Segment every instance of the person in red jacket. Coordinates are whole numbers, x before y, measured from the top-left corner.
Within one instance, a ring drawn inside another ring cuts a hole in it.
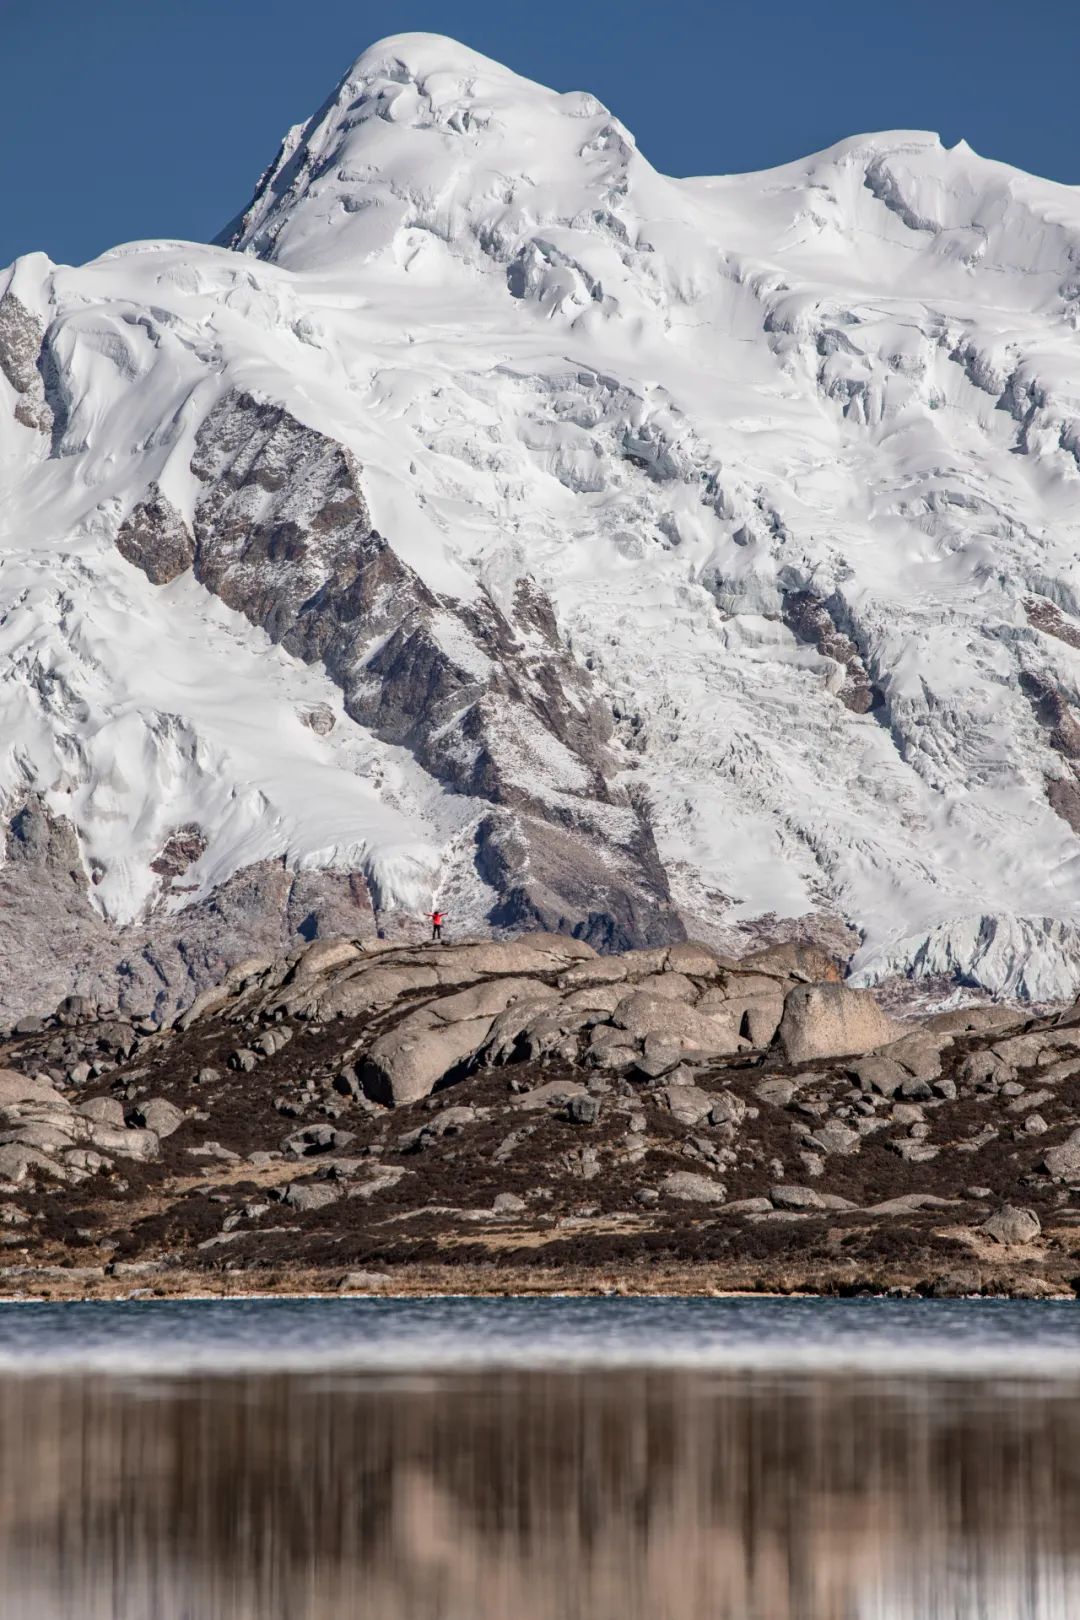
[[[442,928],[445,914],[438,910],[434,910],[433,912],[426,915],[432,923],[432,939],[442,940]]]

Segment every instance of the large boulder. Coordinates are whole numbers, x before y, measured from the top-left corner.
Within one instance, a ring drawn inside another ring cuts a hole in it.
[[[787,1060],[796,1063],[868,1053],[898,1040],[908,1032],[904,1026],[887,1015],[868,991],[854,990],[840,983],[798,984],[786,995],[778,1036]]]
[[[516,977],[493,979],[443,997],[429,1004],[428,1011],[442,1023],[455,1023],[474,1018],[499,1015],[514,1005],[525,1002],[542,1003],[551,999],[552,993],[545,985],[529,978]]]
[[[333,969],[355,960],[363,954],[359,945],[348,939],[316,939],[305,949],[293,968],[286,982],[292,985],[307,982],[329,973]]]
[[[112,1097],[98,1096],[82,1102],[79,1106],[77,1112],[89,1120],[120,1130],[125,1128],[126,1123],[123,1105],[120,1101]]]
[[[669,1084],[659,1089],[656,1095],[657,1101],[668,1108],[675,1119],[686,1126],[695,1126],[711,1114],[715,1100],[713,1095],[692,1084]]]
[[[806,983],[835,983],[840,981],[840,966],[835,957],[817,945],[801,942],[785,942],[768,946],[740,958],[740,968]]]
[[[623,1000],[612,1016],[612,1022],[635,1040],[642,1040],[653,1034],[661,1036],[680,1051],[692,1051],[718,1056],[731,1055],[745,1048],[746,1043],[740,1039],[732,1015],[718,1009],[715,1014],[704,1014],[683,1003],[643,993],[634,993]]]
[[[0,1183],[19,1185],[35,1172],[43,1173],[63,1182],[71,1179],[71,1173],[63,1164],[57,1163],[35,1148],[19,1144],[0,1145]]]
[[[375,1102],[395,1107],[415,1102],[427,1097],[447,1075],[473,1057],[490,1032],[494,1018],[485,1016],[445,1025],[433,1020],[427,1008],[423,1009],[374,1042],[363,1064],[360,1079],[366,1095]]]
[[[1080,1129],[1074,1129],[1064,1142],[1047,1150],[1043,1158],[1044,1167],[1053,1178],[1060,1180],[1071,1180],[1080,1179]]]
[[[45,1104],[61,1110],[69,1110],[70,1104],[47,1083],[30,1078],[16,1071],[0,1068],[0,1107],[30,1102]]]
[[[668,1197],[681,1201],[706,1204],[723,1204],[726,1200],[727,1190],[725,1185],[703,1174],[686,1171],[672,1171],[665,1176],[660,1184],[660,1190]]]
[[[131,1123],[145,1127],[160,1139],[171,1135],[183,1125],[185,1116],[181,1110],[165,1098],[156,1097],[137,1104],[131,1112]]]
[[[993,1240],[1003,1245],[1026,1244],[1034,1242],[1042,1231],[1040,1219],[1035,1212],[1026,1208],[1019,1208],[1006,1204],[983,1223],[980,1230]]]
[[[709,947],[697,941],[688,940],[674,944],[668,949],[664,966],[665,971],[706,978],[718,978],[722,970],[716,953]]]

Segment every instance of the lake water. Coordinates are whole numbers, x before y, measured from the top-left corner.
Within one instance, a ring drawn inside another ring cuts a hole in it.
[[[6,1620],[553,1620],[1080,1620],[1080,1306],[998,1302],[285,1300],[279,1301],[0,1306],[0,1566]]]

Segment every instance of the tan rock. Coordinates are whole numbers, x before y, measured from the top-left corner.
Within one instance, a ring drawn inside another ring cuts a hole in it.
[[[363,1063],[360,1077],[365,1093],[374,1101],[390,1106],[402,1106],[429,1096],[440,1081],[475,1054],[487,1038],[493,1023],[492,1017],[481,1017],[452,1024],[439,1024],[435,1027],[426,1009],[405,1019],[394,1029],[375,1041]]]
[[[740,967],[791,979],[804,983],[839,983],[841,975],[840,965],[834,957],[818,946],[799,942],[786,942],[773,945],[752,953],[740,959]]]
[[[541,1108],[566,1104],[575,1097],[588,1095],[586,1088],[579,1083],[565,1080],[555,1080],[533,1088],[514,1101],[513,1107],[526,1111],[534,1111]]]
[[[304,950],[286,982],[291,986],[302,984],[329,973],[333,969],[360,957],[362,953],[358,945],[349,939],[316,939]]]
[[[335,1017],[352,1017],[391,1003],[410,991],[440,988],[440,977],[432,966],[387,967],[377,966],[354,977],[350,977],[334,985],[318,997],[314,1007],[323,1021]]]
[[[548,987],[530,978],[497,978],[431,1002],[428,1009],[434,1017],[445,1023],[458,1022],[466,1019],[501,1014],[512,1005],[528,1002],[548,1002],[553,998]]]
[[[697,1002],[698,989],[685,974],[676,971],[647,975],[636,983],[637,993],[653,995],[666,999],[691,1003]]]
[[[799,984],[787,994],[778,1037],[789,1061],[798,1063],[827,1058],[863,1054],[880,1048],[908,1033],[907,1028],[889,1017],[879,1006],[870,993],[834,983]]]
[[[721,969],[716,952],[709,947],[697,941],[686,941],[669,946],[666,954],[665,971],[673,973],[690,974],[698,977],[715,978],[720,975]]]
[[[703,1174],[684,1171],[673,1171],[666,1175],[660,1183],[660,1190],[667,1196],[681,1201],[710,1204],[721,1204],[725,1202],[727,1190],[725,1185]]]
[[[658,1102],[668,1108],[674,1118],[688,1126],[696,1125],[709,1116],[715,1100],[712,1095],[692,1084],[669,1084],[659,1089],[655,1094]]]
[[[622,956],[610,956],[577,963],[558,975],[557,983],[560,989],[575,990],[580,988],[626,982],[627,976],[627,964]]]
[[[0,1068],[0,1107],[27,1102],[43,1104],[63,1110],[70,1110],[70,1105],[62,1095],[45,1082],[30,1078],[16,1071]]]
[[[562,1002],[562,1006],[568,1011],[595,1011],[606,1016],[611,1014],[626,996],[626,989],[622,983],[597,984],[575,991]]]
[[[613,1015],[613,1023],[636,1039],[642,1040],[653,1033],[669,1041],[683,1052],[692,1051],[705,1052],[716,1055],[730,1055],[744,1049],[747,1044],[738,1038],[729,1016],[709,1016],[678,1002],[635,992],[621,1003]]]
[[[1030,1244],[1038,1238],[1042,1229],[1038,1215],[1033,1210],[1005,1205],[983,1222],[979,1230],[994,1241],[1003,1245]]]

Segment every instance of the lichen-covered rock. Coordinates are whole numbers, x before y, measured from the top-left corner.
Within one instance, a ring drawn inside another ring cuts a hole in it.
[[[668,1197],[679,1201],[706,1204],[723,1204],[726,1200],[727,1190],[725,1185],[706,1175],[685,1171],[673,1171],[666,1175],[660,1183],[660,1191]]]

